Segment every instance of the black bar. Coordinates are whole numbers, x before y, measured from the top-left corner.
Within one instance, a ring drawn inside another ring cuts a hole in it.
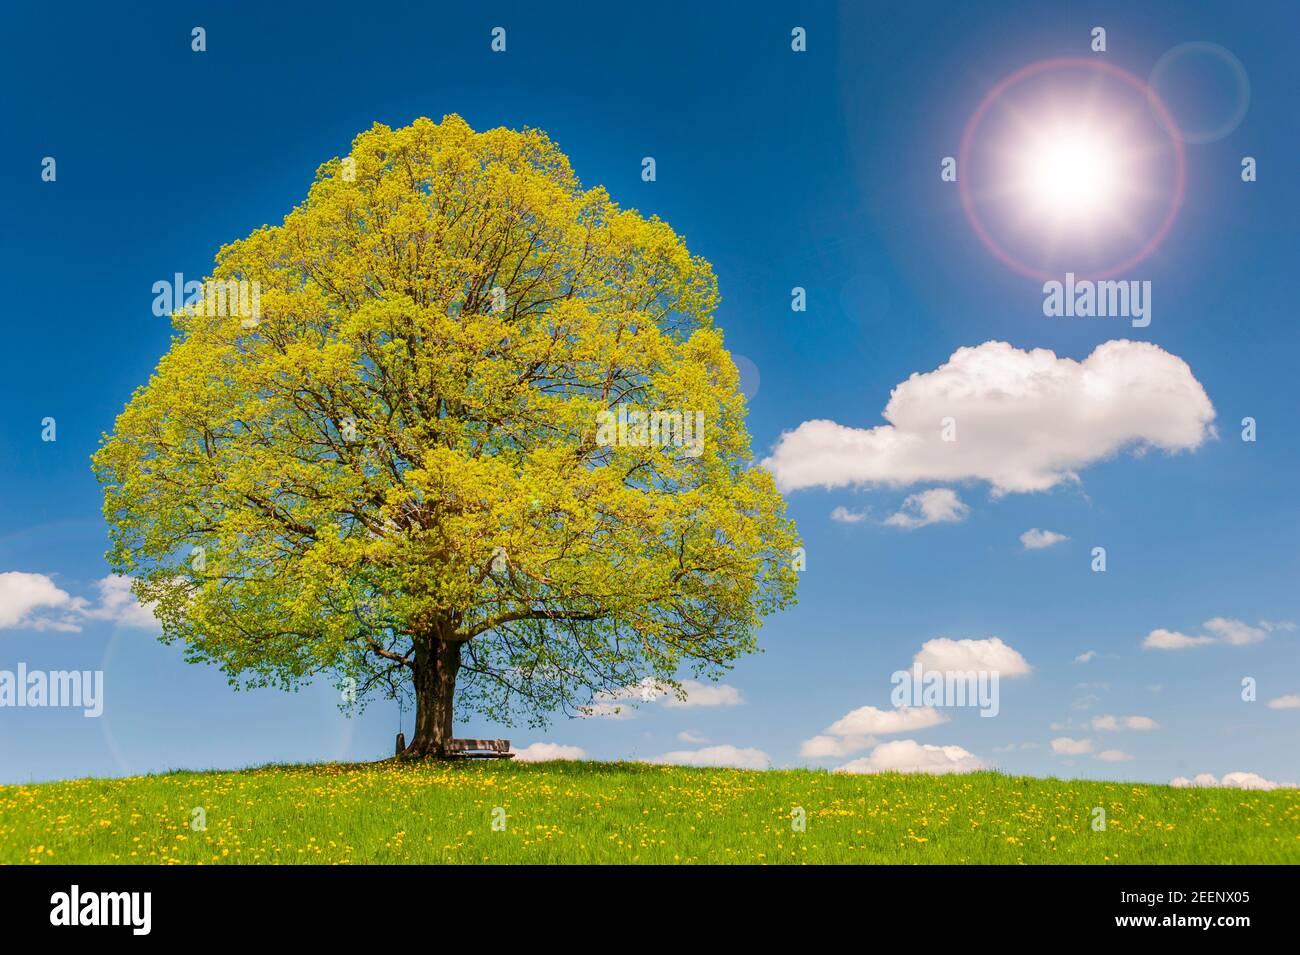
[[[920,942],[971,941],[1033,929],[1055,932],[1055,938],[1136,935],[1180,940],[1198,934],[1221,944],[1296,929],[1296,869],[1264,866],[1000,867],[538,867],[312,867],[153,867],[67,866],[0,868],[0,921],[6,940],[77,934],[127,942],[235,939],[339,945],[353,939],[371,946],[426,932],[443,922],[480,929],[512,944],[560,929],[575,940],[600,927],[637,936],[659,935],[667,945],[688,925],[701,933],[726,936],[746,928],[770,926],[881,938],[902,931]],[[89,893],[149,892],[149,933],[136,935],[129,916],[142,928],[144,908],[122,909],[121,925],[51,925],[60,892],[69,898],[75,884],[83,907]]]

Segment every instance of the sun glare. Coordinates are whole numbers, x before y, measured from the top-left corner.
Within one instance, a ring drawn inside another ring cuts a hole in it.
[[[958,157],[958,183],[965,212],[980,239],[1002,261],[1018,271],[1045,281],[1067,271],[1096,278],[1125,272],[1152,252],[1166,236],[1181,203],[1185,181],[1183,150],[1172,117],[1147,85],[1118,67],[1091,59],[1061,58],[1028,65],[998,82],[979,104],[964,130]]]
[[[1026,196],[1037,215],[1055,221],[1066,221],[1079,225],[1109,217],[1122,190],[1122,184],[1117,173],[1117,152],[1105,136],[1089,129],[1055,130],[1041,136],[1025,149],[1022,183]]]

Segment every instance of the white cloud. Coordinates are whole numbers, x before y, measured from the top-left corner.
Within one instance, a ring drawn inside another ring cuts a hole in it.
[[[151,608],[141,605],[131,591],[132,577],[114,574],[95,582],[100,595],[99,605],[85,608],[83,612],[88,618],[111,621],[120,626],[141,629],[159,629],[159,624]]]
[[[753,748],[740,748],[730,745],[718,745],[697,750],[686,750],[669,752],[650,760],[651,763],[690,766],[709,766],[745,769],[766,769],[771,763],[770,757],[763,751]]]
[[[913,660],[913,664],[920,664],[923,670],[961,671],[997,671],[1002,679],[1025,675],[1031,672],[1031,668],[1021,654],[997,637],[984,640],[937,638],[925,642]]]
[[[1214,642],[1213,638],[1206,636],[1191,636],[1175,631],[1171,631],[1163,628],[1159,628],[1151,631],[1143,641],[1143,649],[1181,649],[1190,647],[1210,644]]]
[[[855,774],[868,774],[886,772],[942,774],[971,772],[988,768],[982,760],[959,746],[938,746],[918,743],[913,740],[897,740],[879,744],[869,755],[836,768],[836,772]]]
[[[1033,550],[1046,548],[1058,543],[1069,540],[1068,536],[1048,530],[1042,530],[1035,527],[1020,535],[1020,540],[1025,549]]]
[[[1152,630],[1144,640],[1142,645],[1144,649],[1182,649],[1213,644],[1241,646],[1264,641],[1271,632],[1288,629],[1287,622],[1279,623],[1264,621],[1256,628],[1236,619],[1220,617],[1213,617],[1201,626],[1210,634],[1190,635],[1162,628]]]
[[[680,700],[670,693],[664,697],[664,705],[673,708],[708,707],[721,706],[736,706],[744,703],[743,696],[738,688],[725,684],[708,684],[693,680],[683,680],[681,686],[686,695],[686,700]]]
[[[68,607],[72,602],[71,596],[55,585],[51,578],[42,574],[11,571],[0,574],[0,629],[24,628],[29,629],[51,629],[49,618],[35,616],[37,611]],[[54,629],[69,629],[55,626]]]
[[[581,747],[543,742],[536,742],[519,750],[515,750],[515,760],[519,762],[543,762],[561,760],[580,760],[586,758],[586,753]]]
[[[863,706],[850,712],[827,728],[824,733],[802,742],[800,754],[806,758],[844,757],[876,745],[875,736],[917,731],[947,722],[948,718],[933,707],[899,707],[895,709],[884,710],[871,706]]]
[[[68,632],[79,632],[86,621],[105,621],[118,626],[154,630],[159,629],[159,624],[150,607],[139,605],[131,591],[131,577],[113,574],[96,581],[95,586],[99,594],[98,603],[82,597],[74,597],[57,586],[48,575],[12,571],[0,574],[0,629],[54,630]]]
[[[1138,731],[1146,731],[1158,729],[1159,725],[1156,721],[1148,717],[1140,716],[1121,716],[1103,715],[1092,718],[1091,725],[1094,730],[1105,731],[1133,730]]]
[[[652,678],[645,678],[633,685],[610,691],[602,691],[595,694],[591,703],[577,709],[582,717],[616,720],[632,719],[635,714],[634,703],[652,703],[663,695],[667,688],[662,686]]]
[[[1132,755],[1116,749],[1108,749],[1098,753],[1097,758],[1103,761],[1112,763],[1117,762],[1129,761],[1135,758]]]
[[[801,757],[813,759],[833,757],[840,758],[869,748],[878,742],[872,737],[855,735],[840,737],[828,735],[817,735],[801,743],[800,752]]]
[[[677,739],[682,742],[694,745],[702,745],[709,742],[708,738],[696,731],[687,729],[680,732],[676,735]]]
[[[612,720],[623,720],[632,719],[635,715],[633,707],[625,702],[612,703],[608,702],[595,702],[578,708],[578,715],[583,718],[592,718]]]
[[[863,521],[868,515],[867,511],[853,511],[843,506],[837,506],[832,511],[830,516],[833,521],[844,523],[857,523]]]
[[[1076,479],[1078,470],[1130,448],[1139,453],[1154,447],[1171,453],[1195,449],[1213,434],[1214,408],[1185,361],[1150,343],[1119,340],[1102,343],[1081,363],[1044,349],[1023,351],[998,340],[959,349],[937,370],[913,374],[894,388],[883,413],[886,424],[859,429],[828,420],[810,420],[783,434],[764,463],[783,490],[860,485],[905,486],[922,482],[987,481],[996,494],[1042,491]],[[955,420],[955,440],[942,440],[945,417]]]
[[[1290,621],[1272,621],[1264,620],[1259,623],[1260,627],[1269,632],[1282,631],[1295,631],[1297,628],[1297,624]]]
[[[1271,790],[1279,788],[1295,788],[1266,779],[1254,773],[1246,772],[1231,772],[1218,779],[1212,774],[1200,774],[1190,779],[1183,777],[1177,777],[1170,781],[1170,786],[1178,788],[1198,787],[1211,788],[1232,788],[1252,790]]]
[[[595,695],[591,703],[578,709],[581,716],[620,720],[633,718],[637,704],[646,705],[660,703],[671,708],[684,708],[740,705],[744,703],[743,695],[738,688],[725,684],[710,684],[690,679],[681,681],[680,686],[686,698],[679,700],[673,688],[648,677],[628,687],[613,691],[603,691]]]
[[[826,732],[836,736],[850,736],[887,735],[918,730],[947,722],[948,718],[932,707],[901,707],[889,710],[883,710],[870,706],[863,706],[850,712],[830,726]]]
[[[1080,663],[1086,663],[1088,662],[1097,656],[1097,651],[1093,650],[1089,650],[1076,656],[1073,662]]]
[[[1267,638],[1268,632],[1262,628],[1252,627],[1239,620],[1216,617],[1205,622],[1204,627],[1218,638],[1221,642],[1231,645],[1245,645],[1262,641]]]
[[[1269,709],[1300,709],[1300,694],[1289,694],[1271,700],[1267,705]]]
[[[947,488],[934,488],[915,494],[909,495],[904,501],[899,511],[886,519],[884,524],[912,529],[937,523],[960,522],[969,515],[969,507],[961,501],[954,490]]]
[[[1054,754],[1061,755],[1082,755],[1092,752],[1093,744],[1091,740],[1085,739],[1075,739],[1068,737],[1059,737],[1051,740],[1051,747]]]

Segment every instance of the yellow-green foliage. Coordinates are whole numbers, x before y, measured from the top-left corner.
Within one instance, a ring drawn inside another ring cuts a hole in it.
[[[793,600],[795,532],[769,474],[752,465],[737,371],[711,318],[719,297],[712,271],[664,222],[616,207],[602,188],[582,188],[564,156],[540,130],[475,132],[456,115],[395,130],[379,124],[356,138],[350,156],[323,164],[307,199],[283,220],[221,249],[212,280],[258,282],[260,316],[175,313],[173,342],[148,384],[138,390],[94,458],[113,539],[112,566],[136,577],[138,597],[157,602],[166,640],[183,639],[192,659],[212,661],[248,683],[290,686],[318,672],[355,677],[363,692],[410,664],[419,635],[465,645],[461,703],[492,715],[570,707],[647,678],[670,681],[684,665],[711,675],[753,646],[760,617]],[[598,444],[598,412],[620,406],[704,413],[703,451]]]
[[[629,764],[555,763],[541,765],[389,763],[365,765],[323,765],[0,787],[0,863],[440,863],[814,863],[1300,863],[1300,790],[1177,789],[1146,784],[1010,777],[992,773],[942,776],[855,776],[807,771],[758,772]],[[803,809],[807,828],[795,832],[791,812]],[[1093,829],[1096,807],[1106,810],[1106,830]],[[200,807],[207,829],[193,828]]]

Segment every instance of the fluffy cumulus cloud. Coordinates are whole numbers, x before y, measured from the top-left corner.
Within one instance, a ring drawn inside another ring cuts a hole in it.
[[[580,718],[588,718],[610,720],[623,720],[632,719],[635,715],[633,706],[627,701],[610,702],[599,700],[577,708],[577,713]]]
[[[581,747],[544,742],[535,742],[526,747],[514,751],[516,761],[523,762],[543,762],[561,760],[580,760],[586,758],[586,753]]]
[[[1220,779],[1209,773],[1200,774],[1192,778],[1177,777],[1170,781],[1170,785],[1179,788],[1195,787],[1216,788],[1232,788],[1252,790],[1271,790],[1279,788],[1294,788],[1267,779],[1255,773],[1237,771],[1228,773]]]
[[[830,726],[826,732],[831,735],[844,736],[887,735],[914,731],[947,722],[947,717],[932,707],[901,707],[885,710],[870,706],[864,706],[850,712]]]
[[[870,748],[878,743],[874,737],[864,736],[847,736],[839,737],[826,734],[822,734],[803,741],[800,747],[800,755],[807,759],[842,758]]]
[[[614,691],[603,691],[595,695],[591,703],[579,709],[580,716],[619,720],[633,718],[637,706],[659,703],[674,708],[733,706],[745,703],[739,688],[725,684],[709,684],[694,680],[682,680],[680,686],[685,698],[680,698],[672,688],[651,678],[645,678],[636,684]]]
[[[1108,749],[1102,751],[1097,754],[1097,758],[1103,761],[1112,763],[1134,760],[1134,756],[1117,749]]]
[[[867,774],[887,772],[941,774],[970,772],[989,768],[981,759],[961,747],[953,745],[945,746],[922,744],[910,739],[891,741],[877,745],[868,756],[850,762],[836,768],[836,772],[855,774]]]
[[[912,529],[937,523],[960,522],[968,516],[970,508],[962,502],[954,490],[947,488],[935,488],[915,494],[909,495],[904,501],[899,511],[889,516],[884,522],[888,525]]]
[[[832,511],[830,515],[831,519],[836,522],[849,524],[858,523],[866,519],[868,515],[866,511],[855,511],[843,506],[837,506]]]
[[[1123,716],[1103,715],[1095,717],[1091,720],[1091,725],[1094,730],[1103,731],[1115,731],[1124,730],[1147,731],[1158,729],[1159,725],[1155,720],[1144,716]]]
[[[771,761],[767,753],[755,748],[741,748],[725,744],[702,748],[697,750],[684,750],[669,752],[650,760],[651,763],[706,767],[724,767],[744,769],[765,769],[770,765]]]
[[[1144,649],[1173,650],[1216,644],[1235,646],[1249,645],[1263,641],[1274,631],[1295,630],[1295,625],[1289,621],[1283,622],[1261,621],[1258,626],[1252,626],[1240,620],[1215,616],[1202,625],[1203,633],[1192,635],[1160,628],[1151,631],[1144,640],[1142,645]]]
[[[927,641],[913,659],[913,663],[918,664],[925,670],[960,671],[997,671],[1002,678],[1022,676],[1031,672],[1031,668],[1022,655],[997,637],[982,640],[938,638]]]
[[[138,603],[131,591],[131,578],[123,575],[110,575],[96,582],[97,598],[75,597],[57,586],[51,577],[43,574],[12,571],[0,573],[0,629],[17,629],[43,631],[79,632],[87,621],[103,621],[112,625],[156,631],[160,626],[151,609]]]
[[[11,571],[0,574],[0,629],[71,629],[67,627],[52,626],[48,611],[69,607],[72,601],[71,595],[56,586],[51,578],[42,574]]]
[[[666,689],[649,677],[633,685],[610,691],[602,691],[595,694],[591,703],[578,709],[579,714],[584,717],[617,720],[631,719],[635,714],[635,704],[651,704],[662,696]]]
[[[1097,651],[1093,650],[1089,650],[1076,656],[1073,661],[1076,663],[1087,663],[1097,656]]]
[[[1092,741],[1088,739],[1075,739],[1063,736],[1051,740],[1051,749],[1054,754],[1069,756],[1085,755],[1092,752],[1094,747]]]
[[[1047,548],[1055,544],[1069,540],[1068,536],[1053,531],[1036,528],[1032,528],[1021,535],[1019,539],[1025,549],[1034,550]]]
[[[1213,434],[1215,412],[1204,389],[1183,360],[1150,343],[1119,340],[1102,343],[1082,362],[1059,357],[1046,348],[1023,351],[998,340],[959,349],[937,370],[913,374],[894,388],[882,415],[887,423],[864,429],[826,420],[810,420],[783,434],[764,463],[783,490],[861,485],[903,486],[925,482],[986,481],[996,494],[1042,491],[1076,479],[1081,469],[1129,448],[1139,453],[1153,448],[1172,453],[1196,449]],[[945,434],[944,419],[951,419],[952,428]]]
[[[948,722],[948,718],[933,707],[901,707],[885,710],[870,706],[863,706],[850,712],[827,728],[823,733],[802,742],[800,753],[805,758],[844,757],[876,745],[875,736],[912,732]]]
[[[1267,638],[1268,632],[1264,627],[1252,627],[1239,620],[1216,617],[1205,622],[1204,627],[1220,642],[1231,645],[1246,645],[1259,642]]]
[[[132,578],[124,575],[111,575],[96,582],[99,598],[98,603],[84,608],[84,614],[88,619],[108,620],[120,626],[142,629],[157,628],[158,622],[151,609],[140,604],[131,591]]]
[[[681,683],[682,689],[686,695],[684,700],[670,694],[664,697],[664,704],[669,707],[678,708],[729,706],[741,705],[744,701],[741,691],[736,687],[725,684],[708,684],[693,680],[686,680]]]
[[[1162,628],[1157,628],[1149,633],[1143,642],[1143,649],[1167,650],[1180,649],[1210,644],[1214,642],[1213,638],[1206,636],[1190,636],[1183,633]]]

